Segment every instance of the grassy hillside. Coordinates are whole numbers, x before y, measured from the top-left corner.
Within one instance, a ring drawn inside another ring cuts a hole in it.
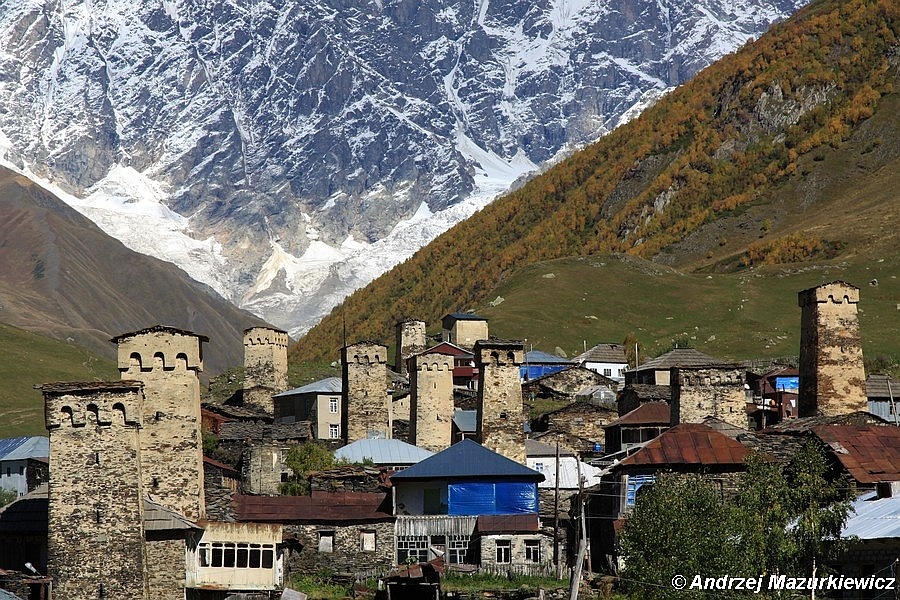
[[[890,1],[820,0],[738,52],[713,65],[629,123],[448,231],[401,265],[351,296],[292,349],[295,360],[336,359],[345,329],[348,341],[371,339],[391,344],[393,324],[410,316],[433,324],[446,312],[481,308],[523,269],[542,262],[573,256],[631,255],[704,277],[728,273],[753,273],[752,277],[773,278],[772,285],[759,286],[760,297],[779,289],[780,273],[762,268],[789,264],[793,270],[809,269],[809,279],[789,288],[786,303],[795,304],[798,290],[836,278],[828,270],[845,263],[863,277],[849,281],[863,288],[866,266],[896,266],[900,148],[897,52],[900,6]],[[627,305],[640,303],[650,294],[647,310],[657,312],[669,308],[694,314],[669,315],[687,325],[707,313],[723,315],[740,304],[740,275],[718,293],[722,299],[704,297],[702,303],[662,304],[670,292],[658,289],[623,297]],[[725,339],[746,335],[745,326],[710,334]],[[494,333],[503,334],[501,315],[495,314]],[[549,298],[548,313],[562,303],[562,298]],[[616,320],[615,314],[603,313],[597,319]],[[651,340],[672,335],[663,329]],[[755,323],[763,337],[767,324]]]
[[[120,376],[113,360],[99,357],[77,346],[0,323],[0,380],[3,384],[0,388],[0,438],[45,434],[42,395],[33,386],[56,381],[79,381],[116,380]]]

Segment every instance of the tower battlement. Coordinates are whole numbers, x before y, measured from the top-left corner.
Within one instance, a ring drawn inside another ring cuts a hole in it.
[[[111,382],[61,383],[45,384],[40,388],[43,393],[45,405],[45,426],[49,430],[65,427],[80,427],[88,425],[107,426],[121,425],[140,428],[142,424],[142,413],[143,385],[140,381],[123,380]]]

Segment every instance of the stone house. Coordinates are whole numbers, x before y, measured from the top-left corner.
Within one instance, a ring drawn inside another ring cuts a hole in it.
[[[572,359],[583,367],[594,371],[619,383],[623,383],[628,365],[624,345],[613,343],[600,343]]]
[[[476,436],[480,443],[494,451],[522,464],[525,462],[525,419],[521,385],[519,378],[519,369],[523,362],[524,349],[523,342],[493,338],[489,340],[480,340],[476,342],[474,350],[479,371],[479,383],[476,407],[477,423]]]
[[[616,401],[619,415],[625,415],[644,403],[651,402],[662,402],[668,404],[671,402],[671,387],[666,385],[634,384],[628,383],[618,391]]]
[[[350,491],[328,492],[314,490],[310,496],[290,496],[264,497],[240,495],[235,497],[235,517],[238,522],[271,523],[281,525],[286,542],[285,570],[288,577],[294,573],[314,573],[325,571],[351,575],[362,572],[375,571],[382,575],[394,565],[394,517],[392,513],[390,493],[384,491],[374,492],[358,492]]]
[[[551,543],[539,529],[537,484],[545,479],[543,475],[470,440],[465,440],[405,470],[391,476],[395,514],[396,562],[425,562],[441,556],[447,564],[480,564],[483,559],[496,567],[511,569],[525,565],[546,564],[552,554],[548,552]],[[501,529],[500,522],[491,519],[497,515],[522,517],[522,521]],[[486,541],[481,534],[500,537]],[[478,523],[486,517],[485,526],[478,530]],[[539,551],[527,550],[533,548],[536,543]]]
[[[670,372],[673,367],[703,367],[711,365],[723,364],[725,362],[700,352],[693,348],[676,348],[625,372],[625,384],[637,384],[666,386],[670,385]]]
[[[603,376],[592,370],[579,366],[569,366],[552,373],[526,381],[522,382],[522,390],[526,403],[536,399],[545,399],[561,401],[575,401],[580,392],[590,387],[602,387],[609,391],[614,399],[618,384],[613,380]]]
[[[754,406],[748,402],[748,390],[745,384],[746,372],[741,364],[718,364],[703,366],[673,367],[670,374],[671,398],[671,422],[673,426],[679,423],[697,423],[710,416],[718,418],[745,429],[751,429],[750,413]]]
[[[458,312],[445,315],[442,319],[442,341],[454,344],[464,349],[472,349],[478,340],[485,340],[489,338],[488,325],[487,319],[474,314]]]
[[[328,377],[309,384],[274,395],[275,422],[288,423],[300,421],[307,421],[311,423],[314,438],[320,440],[341,440],[341,399],[343,387],[341,377]]]
[[[532,422],[531,428],[534,433],[533,437],[545,438],[550,434],[561,434],[570,441],[570,447],[582,456],[600,454],[604,451],[606,441],[604,427],[618,418],[618,411],[614,408],[587,402],[574,402],[559,409],[543,414]]]
[[[341,438],[345,444],[359,440],[374,437],[390,438],[392,434],[392,398],[388,388],[389,380],[389,371],[387,367],[387,348],[381,344],[363,341],[341,348],[342,382],[341,409]]]

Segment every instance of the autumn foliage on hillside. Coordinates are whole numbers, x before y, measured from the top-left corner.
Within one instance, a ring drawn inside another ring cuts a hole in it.
[[[435,323],[445,313],[472,307],[502,279],[526,264],[568,256],[614,252],[650,258],[705,224],[771,193],[796,172],[802,159],[827,147],[840,147],[857,125],[874,114],[881,96],[891,93],[898,66],[898,3],[892,0],[815,2],[756,41],[711,66],[632,121],[451,229],[405,262],[350,296],[291,350],[294,360],[334,359],[344,341],[375,340],[392,343],[394,324],[408,317]],[[745,265],[825,252],[827,242],[767,241],[747,252]]]

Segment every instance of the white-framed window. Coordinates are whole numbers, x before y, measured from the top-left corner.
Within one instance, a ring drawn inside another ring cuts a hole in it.
[[[329,409],[331,414],[337,414],[339,410],[339,399],[335,397],[331,397],[333,398],[329,398]]]
[[[541,563],[541,549],[540,540],[525,540],[524,544],[525,552],[525,561],[531,563]]]
[[[318,552],[323,553],[332,553],[334,550],[334,531],[319,531],[318,548]]]
[[[496,540],[496,564],[511,564],[511,540]]]
[[[376,548],[376,532],[373,530],[360,530],[360,551],[365,552],[375,552]]]
[[[428,536],[403,536],[398,538],[397,542],[398,562],[399,564],[423,562],[427,561],[427,552],[429,540]]]
[[[448,559],[451,564],[465,564],[468,551],[469,538],[466,536],[450,536],[447,542],[447,551]]]
[[[224,542],[205,542],[200,544],[198,548],[199,562],[200,566],[208,568],[269,569],[274,568],[274,555],[275,547],[271,544],[259,544]]]
[[[603,368],[603,375],[607,377],[611,376],[612,372],[612,369],[610,368]]]
[[[340,436],[340,426],[337,424],[329,424],[329,439],[338,439]]]
[[[544,464],[541,462],[535,462],[534,469],[536,471],[540,473],[544,473]]]

